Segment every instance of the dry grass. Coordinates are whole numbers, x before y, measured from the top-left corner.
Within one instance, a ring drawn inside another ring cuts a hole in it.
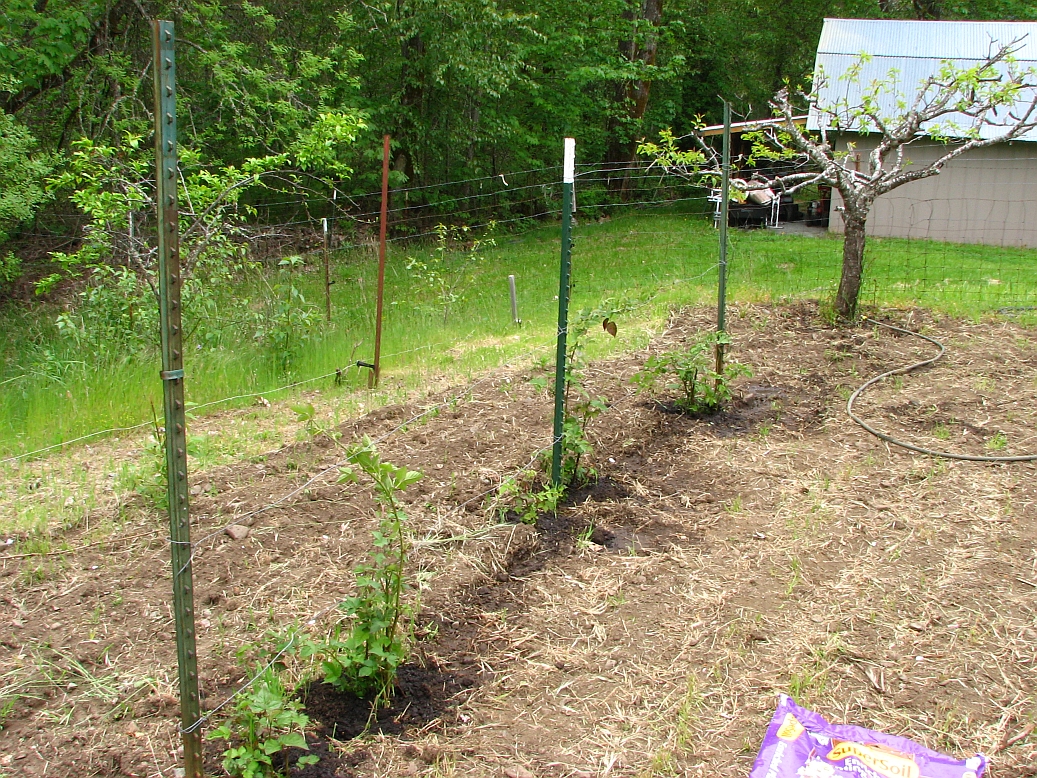
[[[843,392],[874,373],[911,360],[917,344],[883,334],[829,330],[806,309],[754,308],[731,312],[738,358],[755,366],[729,415],[697,420],[666,413],[632,393],[628,380],[644,353],[595,364],[587,383],[612,403],[593,431],[602,479],[539,529],[498,523],[493,491],[549,441],[549,401],[526,382],[528,370],[502,371],[424,405],[390,408],[340,428],[344,441],[363,433],[381,436],[384,458],[427,473],[406,507],[416,539],[413,558],[425,585],[419,660],[480,681],[402,737],[377,734],[341,745],[341,775],[520,776],[746,776],[779,691],[835,719],[905,735],[943,751],[993,755],[992,778],[1022,778],[1037,762],[1037,553],[1037,467],[932,461],[889,448],[860,430],[842,412]],[[0,591],[15,616],[0,661],[7,688],[21,689],[38,674],[32,647],[47,642],[96,678],[134,684],[107,703],[86,689],[33,686],[9,711],[0,751],[15,754],[14,774],[171,775],[175,746],[167,559],[156,513],[143,511],[124,527],[122,541],[55,558],[42,581],[26,575],[40,559],[5,561]],[[202,681],[210,707],[243,679],[235,654],[293,623],[329,624],[333,604],[352,590],[352,567],[366,552],[375,514],[368,494],[333,482],[339,447],[321,439],[205,474],[211,488],[197,497],[196,566]],[[966,427],[1005,431],[1009,452],[1033,447],[1037,408],[1032,333],[917,316],[914,323],[970,348],[949,353],[947,366],[874,391],[863,409],[899,432],[927,440],[932,404]],[[709,323],[705,311],[677,316],[652,349],[671,347]],[[234,543],[218,531],[230,521],[252,521],[249,538]],[[953,444],[983,451],[983,444],[958,433]],[[81,528],[57,540],[76,547],[86,536]]]

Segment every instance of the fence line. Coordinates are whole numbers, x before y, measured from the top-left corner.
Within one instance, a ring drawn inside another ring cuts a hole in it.
[[[321,479],[333,470],[347,463],[348,459],[338,461],[310,478],[303,484],[277,499],[253,511],[239,516],[201,538],[192,541],[191,562],[196,558],[198,546],[225,532],[228,527],[277,507]],[[468,385],[450,399],[414,415],[374,440],[376,444],[383,442],[406,427],[443,408],[452,405],[475,387],[492,379],[493,374]],[[191,410],[237,399],[260,396],[336,375],[332,372],[270,391],[237,396],[196,406]],[[135,426],[102,431],[17,457],[0,460],[0,464],[39,453],[107,432],[138,429],[153,423],[145,422]],[[97,545],[151,535],[160,530],[156,529],[124,538],[101,540],[84,546],[53,552],[44,555],[61,555],[75,553]],[[529,469],[539,456],[553,448],[553,442],[535,451],[527,463],[511,472],[509,477],[500,479],[502,483]],[[253,678],[220,704],[206,713],[198,724],[202,723],[248,688],[255,679]],[[528,359],[541,352],[552,352],[554,345],[552,340],[516,356],[518,360]],[[473,502],[500,488],[498,484],[455,506],[446,515],[453,515]],[[701,280],[719,267],[715,264],[698,275],[670,281],[669,286]],[[642,309],[651,304],[662,292],[662,287],[649,298],[632,306],[631,310]],[[623,405],[639,393],[635,391],[629,393],[620,400],[609,405],[610,410]],[[0,555],[0,561],[27,558],[41,554]],[[446,344],[445,341],[389,355],[394,356]],[[323,614],[341,604],[336,602],[307,621],[310,625]],[[453,542],[457,538],[447,538],[435,542]]]
[[[541,168],[505,172],[483,176],[446,182],[427,184],[409,187],[390,188],[390,194],[402,194],[436,188],[440,188],[496,179],[504,177],[514,177],[534,173],[544,173],[561,169],[562,165],[554,165]],[[356,200],[380,197],[381,190],[355,194],[349,194],[336,189],[345,199]],[[251,204],[263,208],[263,203]]]
[[[278,650],[265,666],[253,673],[251,677],[181,732],[191,732],[196,730],[248,689],[287,652],[297,637],[293,631],[288,642]],[[303,484],[277,500],[261,508],[238,517],[223,527],[192,542],[192,560],[197,556],[197,546],[223,533],[227,527],[272,508],[304,490],[334,470],[348,464],[348,457],[326,468],[310,478]],[[552,450],[555,440],[535,450],[526,463],[501,476],[498,483],[454,506],[441,518],[445,518],[456,514],[474,502],[482,499],[501,488],[503,484],[513,480],[530,469],[540,456]],[[468,386],[453,398],[411,417],[372,442],[379,444],[409,425],[418,421],[440,408],[449,406],[474,388],[494,377],[489,376]],[[428,546],[467,540],[484,535],[500,527],[517,527],[511,522],[488,525],[471,533],[426,541],[412,541],[411,546]],[[298,620],[299,624],[314,626],[319,619],[349,600],[345,597],[323,608],[306,619]],[[609,411],[621,407],[639,394],[636,390],[628,392],[621,398],[608,406]],[[526,352],[525,357],[530,357],[539,352],[552,350],[552,342]],[[656,295],[634,308],[648,305]],[[677,282],[693,279],[682,279]]]
[[[408,203],[387,209],[390,216],[417,211],[432,213],[443,206],[534,189],[552,189],[560,186],[560,181],[552,180],[517,186],[510,185],[490,192],[476,192],[424,203]],[[586,184],[616,180],[622,177],[586,178],[591,176],[613,172],[637,172],[641,174],[621,176],[626,180],[668,180],[667,188],[702,188],[666,174],[650,172],[651,164],[636,165],[628,167],[602,167],[596,163],[581,163],[590,169],[577,173],[577,180]],[[340,212],[325,216],[316,216],[279,222],[264,222],[263,229],[269,230],[306,225],[319,225],[321,219],[326,218],[329,222],[375,220],[380,216],[380,208],[356,213]],[[390,197],[436,188],[442,189],[470,183],[551,171],[561,166],[502,173],[491,176],[410,187],[403,187],[390,190]],[[267,210],[284,205],[312,205],[316,200],[313,196],[289,200],[241,204],[245,207]],[[510,209],[525,203],[538,201],[543,198],[531,198],[526,200],[498,203],[462,209],[465,213],[486,208]],[[342,212],[341,200],[335,200],[329,195],[323,195],[316,201]],[[389,220],[393,227],[425,216],[419,215]],[[51,234],[47,237],[73,241],[82,239],[82,234],[68,235]],[[380,196],[380,191],[348,196],[357,200]]]
[[[957,244],[935,241],[929,237],[958,225],[968,228],[989,218],[938,212],[948,202],[937,197],[917,202],[900,192],[887,195],[883,207],[897,212],[909,223],[910,234],[902,238],[886,238],[870,232],[863,297],[875,303],[881,298],[911,297],[921,300],[978,301],[995,311],[1027,310],[1037,303],[1037,286],[1034,282],[1033,261],[1026,246]],[[734,232],[731,237],[733,282],[771,288],[774,294],[816,294],[832,287],[837,279],[838,250],[835,241],[798,242],[787,263],[774,257],[782,245],[764,242],[765,234],[750,235]],[[658,184],[634,191],[687,188],[685,183],[670,184],[671,178],[651,172],[652,164],[612,167],[580,162],[577,182],[595,183],[604,172],[624,172],[639,180],[650,179]],[[554,189],[557,181],[527,184],[435,202],[397,206],[389,212],[404,218],[396,223],[400,227],[434,213],[437,206],[521,190]],[[687,196],[582,204],[577,190],[578,214],[705,201],[705,196]],[[0,459],[1,464],[22,460],[105,435],[142,429],[154,423],[147,422],[98,430],[51,445]],[[551,167],[394,190],[395,194],[456,186],[460,184],[551,172]],[[529,214],[468,225],[471,230],[485,229],[493,225],[518,225],[558,215],[561,209],[551,207]],[[242,394],[207,402],[194,409],[209,407],[240,399],[285,391],[298,385],[331,377],[331,372],[268,390]],[[1005,221],[987,229],[1003,245],[1019,233]],[[789,273],[779,272],[785,264],[798,266],[797,272],[812,265],[813,279],[806,273],[807,283],[790,283]],[[392,236],[388,241],[397,244],[438,236],[436,229]],[[972,210],[989,210],[1003,201],[971,198]],[[317,226],[319,218],[268,225],[271,230],[304,224]],[[356,241],[335,246],[336,252],[366,247],[367,243]],[[30,373],[0,380],[0,387],[29,377]],[[511,203],[512,207],[543,201],[539,196]],[[900,245],[913,254],[909,258],[897,257]],[[1037,200],[1018,203],[1019,208],[1037,207]],[[486,203],[469,210],[475,212],[498,206]],[[255,236],[257,242],[273,236]],[[302,253],[317,254],[320,247]],[[796,222],[782,227],[795,228]]]
[[[152,426],[153,420],[135,424],[98,430],[57,443],[0,459],[0,465],[27,459],[77,443],[120,432],[130,432]],[[409,204],[389,210],[391,214],[405,214],[419,211],[432,213],[443,203],[458,202],[475,197],[486,197],[496,194],[503,194],[522,189],[551,189],[557,187],[557,180],[515,187],[508,187],[492,193],[478,193],[468,198],[459,197],[437,203]],[[192,410],[210,407],[237,400],[285,391],[300,385],[328,378],[338,373],[340,369],[264,391],[240,394],[193,406]],[[526,174],[549,172],[555,168],[524,170],[452,182],[393,190],[393,194],[448,187],[473,182],[512,178]],[[499,225],[515,225],[559,215],[561,208],[548,208],[531,214],[485,221],[469,226],[472,231]],[[392,236],[388,241],[396,244],[439,235],[435,229],[422,232]],[[305,224],[316,226],[320,221],[315,218],[266,225],[265,229],[272,230]],[[661,204],[669,201],[661,200],[623,202],[620,207]],[[581,172],[580,176],[589,176],[606,169],[591,163],[583,163],[589,169]],[[336,246],[334,250],[339,251],[365,247],[365,243],[360,241]],[[510,204],[510,208],[542,201],[540,196]],[[433,347],[436,343],[385,356],[389,358],[415,350]],[[580,206],[582,210],[598,209],[607,206],[600,204]],[[0,382],[1,386],[28,376],[17,376]],[[404,223],[425,217],[420,214],[403,219]],[[637,171],[648,169],[644,164],[625,169]],[[696,198],[675,198],[668,202],[688,201]],[[489,204],[469,210],[478,210],[496,206]],[[322,249],[316,248],[304,254],[318,254]],[[266,236],[255,236],[252,240],[263,240]],[[393,226],[400,227],[399,219]],[[657,176],[644,176],[657,180]],[[361,215],[374,215],[374,211]],[[657,190],[659,186],[649,187]]]
[[[346,370],[357,368],[357,364],[350,364],[330,372],[264,391],[236,395],[204,403],[191,405],[186,409],[191,412],[204,408],[219,405],[236,400],[260,397],[285,391],[302,385],[337,376]],[[0,459],[0,465],[36,456],[43,453],[89,439],[117,432],[131,431],[154,425],[155,421],[146,421],[131,426],[111,428],[97,431],[32,451]],[[438,346],[446,345],[453,341],[442,341],[385,355],[382,358],[390,358]]]
[[[279,497],[248,513],[233,517],[229,522],[190,542],[190,552],[188,561],[174,576],[174,582],[187,566],[204,552],[202,546],[226,531],[228,527],[276,508],[283,506],[286,502],[320,481],[348,462],[348,457],[336,461]],[[780,278],[783,263],[776,263],[772,254],[754,253],[760,248],[747,238],[744,242],[740,236],[730,243],[737,261],[733,264],[737,270],[738,251],[743,252],[741,258],[748,260],[742,268],[751,283],[755,272],[768,279]],[[297,638],[294,632],[288,641],[263,668],[219,703],[201,715],[187,727],[182,728],[182,732],[194,732],[221,710],[250,688],[266,669],[271,667],[289,650]],[[400,423],[374,440],[379,445],[406,428],[455,403],[465,395],[495,378],[495,374],[490,374],[470,384],[465,385],[462,390],[450,398],[425,409]],[[515,478],[530,467],[540,455],[549,450],[557,440],[552,440],[550,444],[534,451],[528,463],[510,471],[507,476],[502,475],[500,483],[485,490],[450,508],[444,516],[452,516],[477,500],[481,500],[499,488],[507,480]],[[704,196],[676,197],[629,202],[619,202],[601,203],[579,206],[579,211],[592,211],[596,209],[616,209],[634,206],[640,207],[706,200]],[[802,262],[805,255],[816,263],[820,278],[821,262],[839,256],[834,249],[836,241],[818,241],[813,257],[809,256],[810,252],[803,247],[808,244],[797,243],[794,251],[790,250],[788,262]],[[309,383],[329,378],[340,373],[341,369],[263,392],[242,394],[193,406],[195,410],[237,400],[266,395],[288,390]],[[1,464],[33,456],[74,443],[113,432],[134,430],[147,426],[153,422],[144,422],[137,425],[100,431],[34,451],[0,460]],[[479,229],[494,224],[509,224],[558,214],[560,209],[551,209],[538,213],[474,225],[469,229]],[[673,280],[669,283],[670,287],[699,280],[708,276],[718,269],[719,264],[712,264],[700,274]],[[302,622],[311,627],[326,614],[339,606],[343,599],[317,611]],[[927,274],[930,269],[929,259],[940,255],[939,251],[930,247],[928,243],[920,248],[924,262],[923,269]],[[530,358],[539,353],[551,351],[553,343],[549,342],[532,348],[515,359]],[[391,240],[395,242],[420,239],[438,233],[434,230],[411,235],[394,236]],[[467,198],[456,198],[452,201],[445,201],[414,206],[406,206],[396,210],[400,212],[422,208],[432,209],[445,202],[458,202]],[[662,293],[664,287],[660,286],[649,298],[634,305],[632,309],[640,309],[651,305]],[[636,396],[637,392],[630,391],[608,407],[610,411],[620,407]],[[762,244],[765,240],[779,244],[784,236],[773,232],[760,234],[761,238],[756,244]],[[382,357],[388,358],[445,344],[445,342],[428,344]],[[908,262],[904,264],[902,277],[907,281],[917,281],[911,275],[918,267]],[[463,535],[429,541],[425,544],[454,542],[471,536]],[[298,224],[314,224],[314,218],[299,222],[289,222],[279,225],[271,225],[271,228],[294,226]],[[595,183],[610,180],[610,178],[578,178],[580,182]],[[646,175],[631,177],[664,181],[666,176]],[[944,258],[961,253],[959,248],[943,250]],[[610,171],[590,170],[580,176],[599,175]],[[546,188],[553,185],[534,184],[527,188]],[[1029,294],[1034,295],[1031,267]],[[428,187],[415,187],[411,191],[445,185],[428,185]],[[487,532],[500,525],[492,525],[479,531]],[[338,248],[361,247],[362,242]],[[487,176],[473,181],[494,179],[499,176]],[[931,231],[934,220],[929,220],[926,229]],[[416,216],[401,221],[414,221],[422,217]],[[541,198],[532,198],[524,202],[539,202]],[[16,380],[21,377],[5,380],[0,385]],[[167,538],[170,545],[179,542],[171,538]],[[834,278],[830,278],[825,284],[834,284]],[[987,286],[1001,286],[1001,279],[997,279],[999,283]],[[663,234],[661,233],[639,232],[638,234]],[[348,215],[334,218],[356,218]],[[503,190],[480,197],[508,191]],[[876,248],[871,248],[872,255],[876,253]],[[482,206],[469,211],[482,210]],[[873,242],[872,246],[884,246]],[[928,276],[924,276],[921,280],[925,282]],[[873,266],[876,259],[870,258]],[[631,168],[615,169],[627,171]],[[655,189],[663,187],[661,182]],[[63,553],[76,553],[72,550]],[[520,175],[513,173],[502,175]],[[0,557],[6,559],[17,557]]]
[[[113,428],[99,431],[33,451],[6,458],[0,460],[2,464],[33,456],[91,438],[115,432],[136,430],[154,424],[150,421],[126,427]],[[232,396],[218,400],[191,406],[191,411],[240,399],[263,396],[283,391],[308,383],[332,377],[338,375],[341,369],[266,391]],[[225,530],[227,526],[258,514],[278,505],[309,486],[313,481],[342,464],[338,463],[319,474],[302,486],[279,499],[248,514],[236,517],[233,521],[216,531],[191,544],[194,545],[216,536]],[[374,442],[381,442],[402,428],[426,415],[434,410],[449,404],[452,400],[424,411],[401,424]],[[717,269],[718,265],[714,264],[698,275],[669,282],[670,287],[704,278]],[[440,341],[384,356],[389,358],[438,346],[445,345],[451,341]],[[532,349],[517,357],[519,359],[528,358],[539,352],[552,349],[552,343],[547,343]],[[661,289],[646,300],[632,306],[632,310],[648,307],[661,293]],[[475,386],[489,379],[488,377],[470,385]],[[345,370],[356,366],[349,365]],[[459,396],[469,391],[470,387]]]

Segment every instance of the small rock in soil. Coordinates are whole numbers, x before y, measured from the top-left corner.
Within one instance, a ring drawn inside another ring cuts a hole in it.
[[[535,778],[534,774],[525,768],[517,765],[506,768],[504,772],[507,778]]]
[[[232,524],[225,528],[224,532],[233,540],[238,541],[247,538],[250,532],[250,528],[242,525]]]

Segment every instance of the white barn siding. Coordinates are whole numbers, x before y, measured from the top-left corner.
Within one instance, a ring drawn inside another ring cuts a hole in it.
[[[975,150],[949,163],[939,175],[904,185],[881,197],[875,203],[866,223],[868,236],[913,238],[952,242],[1037,248],[1037,144],[1023,141]],[[935,160],[947,148],[929,141],[918,141],[909,147],[905,155],[919,166]],[[861,170],[866,170],[868,154],[877,141],[877,136],[859,136],[852,139],[860,156]],[[840,208],[842,204],[838,191],[833,190],[830,230],[840,234],[843,230]],[[836,145],[841,150],[846,150],[848,137],[844,135]]]

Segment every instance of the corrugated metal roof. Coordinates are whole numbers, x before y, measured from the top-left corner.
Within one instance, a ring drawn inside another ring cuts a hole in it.
[[[1037,67],[1037,23],[1021,22],[959,22],[825,19],[815,62],[815,75],[822,72],[828,81],[819,89],[819,100],[824,106],[846,101],[850,106],[859,105],[860,94],[875,82],[888,82],[892,88],[878,96],[881,113],[886,116],[896,116],[898,101],[912,102],[919,84],[938,70],[942,62],[948,60],[963,68],[971,67],[984,59],[995,45],[1016,42],[1015,59],[1020,67]],[[965,129],[974,125],[971,118],[956,114],[944,118],[941,123],[953,121]],[[851,81],[846,78],[847,69],[861,62],[862,53],[871,58],[861,64],[859,77]],[[811,110],[807,128],[815,130],[819,128],[819,116],[817,110]],[[985,127],[980,132],[985,138],[1002,133],[997,128]],[[1037,129],[1019,138],[1037,142]],[[1033,99],[1031,93],[1025,103]]]

